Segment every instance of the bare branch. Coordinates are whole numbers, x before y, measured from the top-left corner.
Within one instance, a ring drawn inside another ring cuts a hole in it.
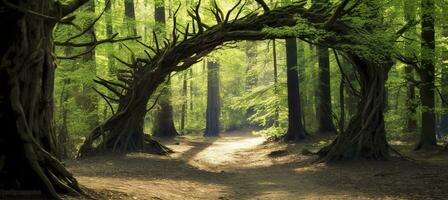
[[[85,34],[94,27],[94,26],[103,15],[105,12],[107,7],[110,3],[110,0],[107,0],[106,5],[105,3],[105,7],[102,11],[99,16],[94,19],[94,21],[82,31],[79,33],[73,36],[66,40],[66,42],[68,42]]]
[[[227,23],[229,20],[231,13],[239,6],[242,1],[243,0],[239,0],[235,6],[230,9],[226,15],[225,20],[224,18],[224,23]]]
[[[97,46],[106,43],[113,43],[126,41],[131,40],[136,40],[141,38],[141,36],[133,36],[120,38],[114,39],[118,36],[118,32],[110,37],[102,40],[88,42],[82,43],[64,42],[60,42],[56,41],[55,40],[54,45],[59,46],[81,47]]]
[[[119,97],[119,98],[123,96],[122,93],[123,92],[120,92],[115,88],[107,82],[106,82],[99,80],[94,80],[94,82],[103,86],[113,93],[118,97]]]
[[[265,0],[255,0],[259,5],[260,3],[260,5],[266,13],[267,12],[270,10],[268,6],[264,1]]]
[[[105,95],[99,91],[95,88],[93,86],[93,90],[101,96],[106,102],[110,108],[113,116],[114,114],[115,116],[115,112],[112,105],[109,101],[109,99],[113,99],[112,98]]]

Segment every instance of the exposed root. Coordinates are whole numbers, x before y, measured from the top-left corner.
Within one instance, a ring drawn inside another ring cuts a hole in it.
[[[161,155],[166,155],[172,153],[174,153],[174,151],[158,142],[150,138],[145,138],[145,142],[143,151],[147,153]]]

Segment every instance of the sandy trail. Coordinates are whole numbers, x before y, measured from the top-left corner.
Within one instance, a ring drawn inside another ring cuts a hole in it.
[[[168,156],[158,156],[140,153],[135,153],[124,156],[101,156],[82,160],[67,162],[68,167],[75,175],[81,184],[102,194],[104,199],[164,199],[168,200],[185,199],[347,199],[448,199],[448,176],[446,163],[430,164],[422,166],[396,159],[388,162],[363,161],[354,163],[340,163],[332,165],[320,164],[310,164],[315,158],[298,154],[307,143],[294,145],[278,144],[274,143],[264,144],[265,138],[254,136],[247,132],[239,133],[227,133],[218,138],[182,137],[162,142],[177,152]],[[279,157],[271,157],[267,155],[276,150],[286,150],[288,153]]]

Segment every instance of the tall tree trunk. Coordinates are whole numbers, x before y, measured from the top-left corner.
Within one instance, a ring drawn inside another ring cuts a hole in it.
[[[274,79],[274,94],[277,95],[278,95],[278,69],[277,58],[276,41],[275,39],[272,40],[273,50],[273,61],[274,75],[273,73]],[[277,127],[279,127],[279,107],[280,106],[276,105],[275,112],[274,126]]]
[[[85,101],[82,102],[82,106],[89,115],[88,116],[89,128],[90,130],[98,126],[99,122],[98,103],[99,102],[98,95],[90,88],[94,87],[93,83],[91,82],[83,85],[81,93],[84,97]],[[93,50],[83,56],[83,63],[84,61],[88,70],[92,76],[93,80],[96,76],[96,65],[95,50]],[[86,3],[87,11],[91,17],[87,20],[88,24],[93,23],[93,16],[95,16],[95,1],[90,1]],[[90,41],[94,41],[95,35],[95,31],[93,27],[87,31],[87,35]],[[95,46],[87,46],[85,51],[87,51]]]
[[[182,90],[182,100],[181,117],[181,121],[180,128],[182,133],[184,133],[185,129],[185,124],[187,112],[187,94],[188,90],[187,79],[187,71],[184,71],[183,73]]]
[[[448,62],[448,51],[445,47],[442,51],[442,78],[441,82],[442,106],[442,112],[439,123],[439,133],[446,135],[448,132]],[[442,30],[442,34],[444,38],[448,38],[448,22],[444,22],[444,24]],[[445,5],[443,12],[445,17],[445,20],[447,16],[448,18],[448,10]]]
[[[173,117],[173,108],[171,104],[171,85],[169,81],[165,87],[162,91],[162,97],[160,98],[158,103],[159,107],[157,110],[157,115],[153,131],[153,135],[159,137],[174,137],[178,134],[175,128]],[[156,32],[163,38],[165,35],[165,11],[164,0],[155,0],[155,10]]]
[[[0,2],[0,26],[7,30],[0,38],[0,125],[2,129],[0,136],[0,190],[40,190],[46,195],[54,199],[60,199],[57,192],[68,192],[74,194],[82,193],[75,179],[53,155],[57,154],[55,136],[53,124],[53,112],[54,104],[53,100],[55,64],[53,54],[53,30],[55,26],[55,22],[44,18],[26,14],[13,7],[17,6],[28,11],[33,11],[42,15],[62,17],[78,7],[75,5],[70,8],[57,6],[54,1],[40,0],[29,1],[25,0],[18,0],[12,5],[6,5],[5,1]]]
[[[246,59],[247,68],[246,69],[246,74],[245,87],[246,91],[250,91],[252,88],[256,87],[258,80],[257,81],[258,78],[256,74],[254,74],[253,70],[256,66],[257,51],[256,44],[254,41],[246,41],[245,49]],[[255,112],[254,108],[251,107],[246,110],[246,118],[250,118]]]
[[[415,86],[413,82],[414,78],[414,67],[410,65],[406,65],[404,69],[405,75],[406,80],[407,78],[406,97],[406,113],[405,118],[406,122],[405,126],[404,131],[409,132],[416,132],[418,127],[417,126],[417,121],[416,117],[417,115],[416,110],[418,106],[416,97]],[[404,17],[406,22],[410,22],[415,21],[416,15],[416,6],[417,2],[411,1],[404,1]],[[412,57],[415,51],[413,45],[413,41],[409,39],[410,40],[406,40],[405,47],[405,52],[406,56]],[[411,30],[404,34],[408,38],[413,38],[416,33],[416,28],[411,28]]]
[[[339,102],[340,110],[339,125],[339,129],[341,133],[344,129],[345,127],[345,79],[343,75],[341,74],[339,89]]]
[[[113,26],[112,22],[113,16],[112,6],[112,2],[107,3],[105,8],[106,16],[105,15],[106,22],[106,34],[107,38],[108,38],[112,37],[113,33]],[[114,60],[113,56],[114,44],[107,44],[109,45],[107,49],[107,54],[108,70],[111,75],[116,75],[116,72]]]
[[[434,0],[422,0],[421,4],[422,14],[421,51],[421,68],[419,73],[422,83],[420,90],[420,97],[422,105],[422,124],[420,140],[416,148],[417,150],[423,148],[434,146],[436,146],[436,127],[435,104],[435,35],[435,31],[434,27],[435,21],[434,15],[435,11],[435,7]]]
[[[297,44],[295,38],[286,39],[286,50],[287,72],[287,79],[288,101],[288,129],[284,137],[284,141],[298,141],[304,139],[306,134],[302,122],[301,117],[301,113],[299,85],[298,71],[297,56]]]
[[[358,105],[356,113],[351,119],[346,130],[340,133],[336,139],[329,145],[321,149],[318,153],[325,161],[342,160],[347,160],[359,158],[386,159],[389,157],[388,146],[385,133],[384,118],[384,107],[385,83],[387,79],[387,74],[393,64],[392,59],[387,62],[378,64],[368,61],[356,56],[352,55],[351,58],[360,77],[361,99]]]
[[[192,111],[193,111],[194,95],[193,77],[193,70],[191,67],[189,71],[190,71],[189,75],[190,73],[190,88],[189,86],[190,90],[190,103],[189,110]]]
[[[330,68],[329,53],[328,48],[320,46],[317,47],[319,68],[318,76],[319,78],[317,91],[318,99],[317,113],[318,123],[318,133],[335,133],[336,129],[333,123],[332,116],[331,90],[330,81]]]
[[[332,119],[332,107],[331,96],[330,73],[330,67],[329,52],[327,47],[317,46],[318,70],[318,84],[316,90],[316,96],[317,100],[316,107],[316,114],[317,118],[318,128],[317,132],[322,134],[331,133],[337,132]],[[312,0],[312,6],[316,9],[321,9],[328,8],[332,4],[327,0]]]
[[[207,72],[208,76],[207,81],[207,98],[206,121],[206,127],[205,131],[204,136],[219,136],[220,126],[219,120],[220,114],[220,100],[219,83],[220,79],[219,78],[219,65],[217,62],[209,61],[207,64]]]
[[[126,19],[125,20],[127,24],[128,32],[129,35],[133,35],[133,36],[137,35],[136,21],[135,14],[135,9],[134,0],[125,0],[124,3],[125,11],[125,15]]]

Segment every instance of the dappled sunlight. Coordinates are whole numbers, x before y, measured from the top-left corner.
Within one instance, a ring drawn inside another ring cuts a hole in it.
[[[218,199],[220,195],[230,188],[219,184],[209,184],[205,185],[200,182],[188,180],[160,179],[154,179],[148,180],[130,177],[126,178],[106,177],[91,177],[77,176],[78,179],[81,184],[91,186],[91,189],[95,189],[100,190],[106,188],[112,190],[130,194],[132,199],[158,199],[156,198],[165,199],[195,199],[196,195],[207,196],[214,199]],[[163,190],[163,193],[159,192]]]
[[[262,137],[238,137],[226,136],[220,138],[213,142],[213,144],[208,147],[204,149],[189,160],[188,163],[196,166],[198,162],[203,163],[207,163],[210,165],[220,165],[226,163],[231,163],[235,161],[234,155],[236,152],[245,150],[253,148],[258,145],[262,144],[266,139]]]
[[[446,188],[444,180],[448,178],[446,174],[440,174],[438,168],[420,168],[414,164],[398,160],[387,162],[364,161],[334,164],[314,163],[316,157],[300,155],[301,150],[313,143],[286,144],[273,142],[264,144],[265,138],[252,135],[248,133],[240,134],[223,133],[221,137],[209,138],[188,138],[182,137],[162,142],[173,149],[175,153],[168,156],[161,156],[142,153],[132,153],[120,156],[101,156],[75,161],[68,164],[70,171],[74,173],[82,185],[98,191],[110,190],[130,195],[128,199],[264,199],[378,199],[415,199],[421,195],[430,195],[438,197],[443,194],[442,190],[434,193],[437,188]],[[276,157],[269,156],[272,151],[286,150],[286,154]],[[433,190],[428,190],[425,186],[432,183],[436,183]],[[418,179],[418,182],[406,182],[407,179]]]

